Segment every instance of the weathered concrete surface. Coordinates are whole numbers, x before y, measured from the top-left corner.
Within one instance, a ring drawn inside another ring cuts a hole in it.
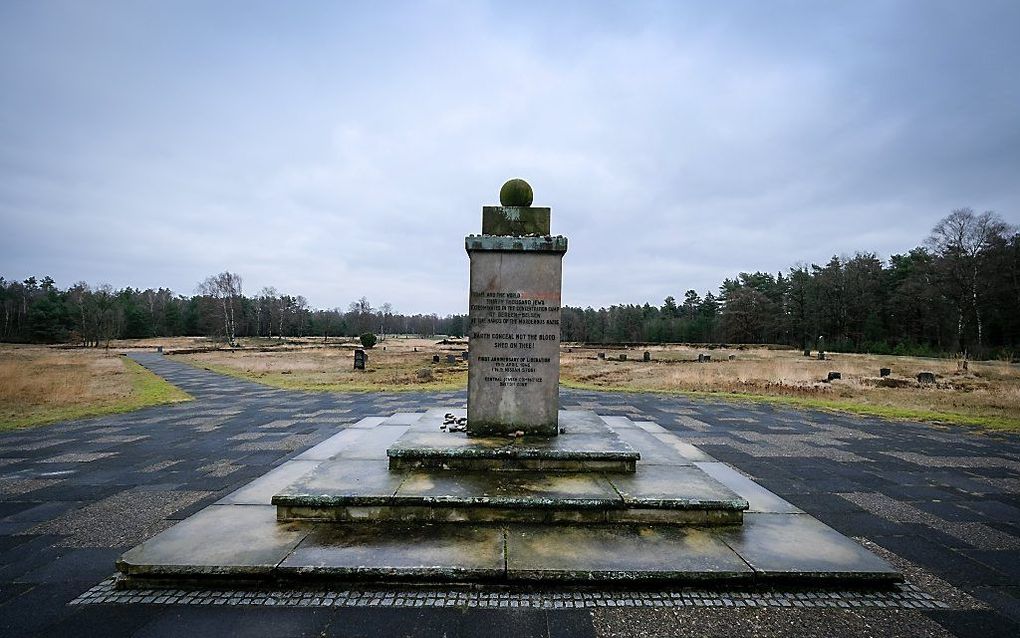
[[[507,536],[507,572],[510,579],[542,580],[549,579],[576,580],[670,580],[683,582],[709,579],[716,583],[751,579],[753,571],[732,549],[709,533],[695,528],[628,526],[593,526],[558,528],[534,526],[509,526]]]
[[[322,576],[338,578],[362,578],[374,580],[405,579],[426,579],[434,582],[446,580],[488,580],[502,578],[505,572],[504,535],[502,528],[464,525],[415,525],[402,527],[361,525],[340,525],[336,526],[319,526],[280,564],[278,572],[283,579]]]
[[[468,398],[468,434],[477,436],[518,432],[555,437],[558,433],[559,348],[562,257],[566,247],[524,250],[525,244],[535,243],[538,238],[512,238],[514,251],[499,245],[482,248],[483,243],[504,242],[509,238],[483,236],[476,242],[479,247],[471,248],[473,238],[469,238],[470,276],[469,316],[470,324]]]
[[[601,509],[621,506],[621,499],[607,479],[600,475],[581,473],[541,473],[525,472],[503,473],[464,473],[415,471],[409,473],[393,497],[396,502],[423,503],[432,505],[451,504],[478,505],[516,509],[549,508],[578,509]]]
[[[640,465],[634,474],[607,475],[608,479],[627,505],[631,507],[666,509],[717,509],[741,511],[747,508],[748,502],[694,465]]]
[[[329,506],[342,502],[349,505],[392,505],[394,495],[406,476],[402,473],[391,472],[380,460],[371,460],[342,458],[337,460],[326,461],[304,477],[281,487],[270,495],[273,505]]]
[[[117,563],[117,567],[123,574],[150,577],[174,576],[184,578],[211,576],[269,577],[278,564],[304,539],[311,529],[308,524],[296,523],[281,524],[276,521],[275,508],[265,505],[213,505],[125,553]]]
[[[367,436],[357,429],[336,435],[369,459],[349,459],[345,449],[339,448],[336,456],[272,496],[280,519],[346,522],[383,521],[425,522],[527,522],[552,524],[637,522],[676,525],[714,525],[739,523],[748,503],[667,446],[662,454],[672,462],[672,466],[650,466],[633,473],[633,462],[640,455],[627,444],[596,413],[581,411],[561,411],[561,426],[566,432],[555,438],[468,437],[463,433],[442,432],[439,428],[446,410],[432,409],[423,414],[403,415],[379,422],[378,429],[392,428],[393,421],[410,423],[408,431],[389,447],[390,467],[375,461],[385,437]],[[513,472],[477,468],[461,469],[459,461],[490,461],[499,470],[517,469]],[[587,465],[606,462],[613,471],[621,461],[629,461],[630,472],[603,472],[605,467]],[[332,439],[316,447],[330,450]],[[534,468],[525,468],[527,462],[535,462]],[[643,433],[632,425],[620,425]]]
[[[216,504],[253,505],[266,505],[274,494],[290,485],[319,466],[320,461],[294,460],[276,468],[241,488],[219,500]]]
[[[759,485],[746,476],[724,463],[714,462],[695,462],[696,467],[738,494],[747,501],[749,505],[748,512],[795,514],[803,511]]]
[[[897,576],[898,572],[888,563],[809,515],[796,514],[752,513],[745,516],[744,526],[727,528],[719,537],[746,561],[760,577],[803,579],[823,579],[888,580]]]
[[[439,429],[447,412],[459,417],[466,415],[464,410],[431,410],[410,426],[409,430],[387,449],[391,469],[422,468],[507,471],[518,470],[581,471],[616,471],[633,472],[640,455],[597,415],[589,411],[559,411],[559,425],[562,432],[558,437],[531,436],[512,438],[501,436],[469,436],[463,432],[450,432]]]

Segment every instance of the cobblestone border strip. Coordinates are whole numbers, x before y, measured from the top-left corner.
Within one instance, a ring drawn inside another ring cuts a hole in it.
[[[401,590],[373,589],[220,590],[214,589],[143,589],[119,590],[114,587],[115,577],[110,577],[71,601],[69,605],[107,604],[216,605],[239,606],[315,607],[459,607],[482,608],[543,608],[676,607],[749,607],[856,608],[867,607],[923,609],[950,609],[949,605],[909,583],[903,583],[888,590],[802,590],[798,589],[720,590],[679,589],[668,591],[578,591],[533,591],[521,592],[470,590],[405,589]]]

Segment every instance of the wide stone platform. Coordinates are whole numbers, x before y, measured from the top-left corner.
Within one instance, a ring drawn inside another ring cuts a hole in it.
[[[367,470],[371,464],[388,473],[387,450],[426,415],[407,413],[365,419],[124,554],[118,562],[119,587],[171,587],[213,582],[266,584],[314,579],[389,581],[531,583],[538,581],[583,583],[652,582],[719,584],[795,581],[849,584],[886,583],[901,580],[900,574],[883,560],[726,465],[715,460],[651,422],[635,422],[622,417],[605,417],[605,422],[642,457],[636,473],[602,474],[625,503],[630,491],[624,480],[647,481],[644,498],[653,499],[651,485],[659,481],[663,503],[683,493],[665,489],[673,473],[693,468],[714,479],[748,505],[741,525],[670,525],[660,523],[588,523],[581,525],[460,520],[453,522],[392,521],[341,523],[311,520],[281,521],[272,497],[301,491],[294,488],[345,466]],[[381,474],[345,473],[355,492],[375,482],[380,496],[395,497],[404,481],[421,470],[410,470],[396,483],[379,483]],[[517,486],[528,472],[499,474]],[[425,499],[429,491],[419,484],[417,498]],[[439,471],[432,474],[453,476],[457,472]],[[649,478],[641,477],[647,463]],[[500,499],[498,491],[485,498]]]
[[[739,524],[747,502],[673,449],[660,450],[649,462],[634,466],[640,454],[597,414],[583,411],[560,411],[561,434],[556,437],[470,437],[464,432],[441,431],[444,415],[463,416],[464,410],[429,410],[388,448],[389,466],[342,451],[272,497],[280,520],[312,520],[342,522],[387,521],[424,522],[618,523],[647,523],[689,525]]]

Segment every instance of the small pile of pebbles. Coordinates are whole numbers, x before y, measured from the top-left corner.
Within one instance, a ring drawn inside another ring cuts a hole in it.
[[[462,432],[467,430],[467,417],[457,417],[451,413],[446,413],[444,416],[444,421],[440,428],[441,430],[451,432]]]

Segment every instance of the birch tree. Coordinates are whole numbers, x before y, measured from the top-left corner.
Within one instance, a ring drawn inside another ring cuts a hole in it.
[[[972,318],[976,332],[976,345],[979,353],[983,346],[983,325],[981,309],[981,294],[985,287],[985,254],[997,239],[1003,238],[1011,228],[991,210],[978,215],[970,207],[955,209],[936,224],[926,242],[936,255],[942,258],[943,272],[956,306],[957,322],[957,340],[959,347],[963,348],[965,323]]]
[[[240,276],[227,270],[219,274],[209,277],[198,286],[200,293],[216,300],[220,309],[223,323],[224,335],[231,347],[236,346],[235,327],[235,307],[242,293],[242,280]]]

